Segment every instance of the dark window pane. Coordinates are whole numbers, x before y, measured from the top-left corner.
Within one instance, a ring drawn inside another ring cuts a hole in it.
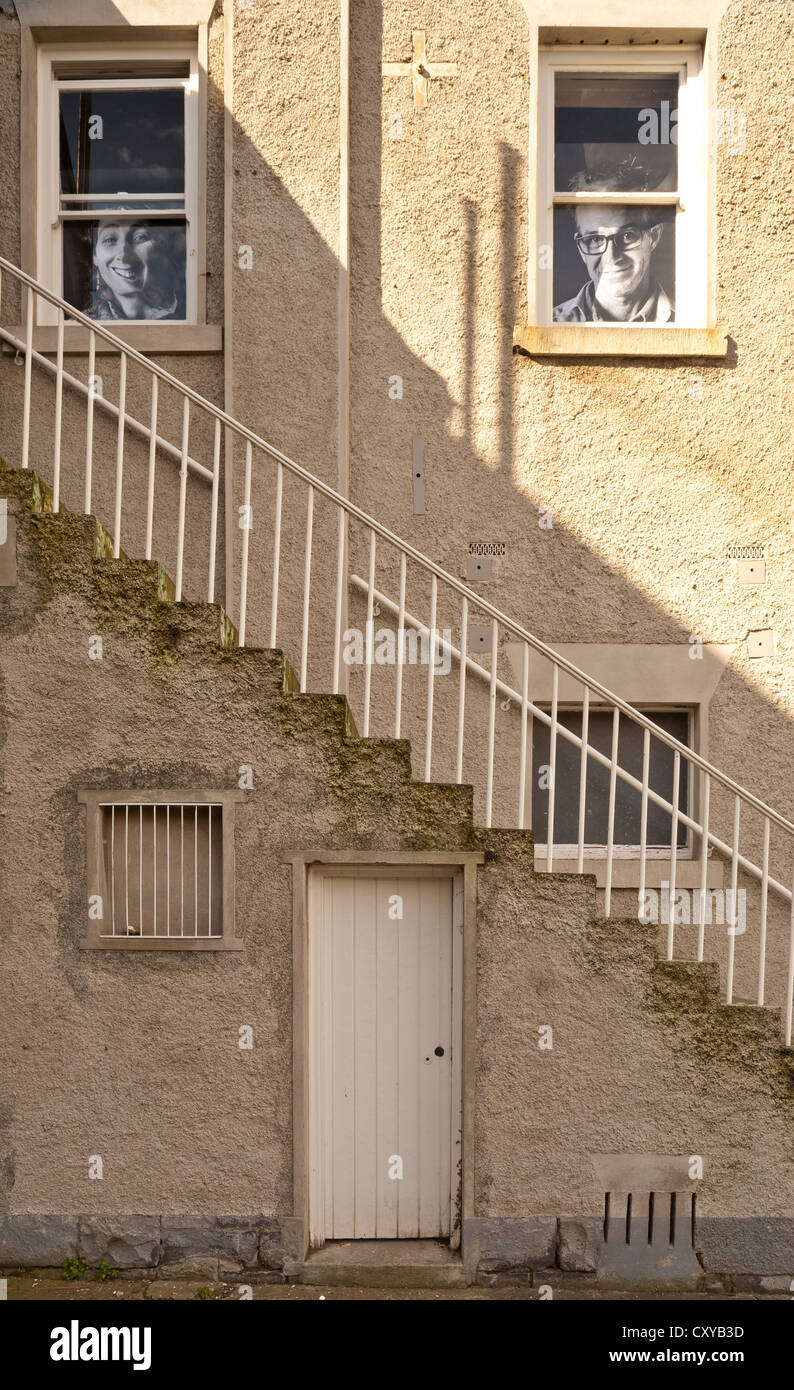
[[[554,839],[555,844],[577,844],[578,837],[580,773],[580,749],[557,733]],[[606,845],[608,831],[609,771],[590,756],[588,760],[585,809],[585,844]],[[548,830],[548,791],[539,787],[540,769],[550,763],[550,729],[536,719],[533,723],[533,833],[537,843],[546,843]],[[639,845],[641,836],[641,793],[618,778],[616,785],[614,844],[619,845]],[[618,766],[642,781],[643,728],[621,714],[619,726]],[[668,801],[672,800],[674,751],[652,735],[650,743],[649,786]],[[611,758],[613,713],[590,711],[588,744]],[[671,815],[648,800],[647,846],[670,846]],[[684,711],[647,711],[647,717],[685,745],[689,746],[689,715]],[[558,722],[581,737],[582,721],[581,711],[561,711]],[[688,801],[688,763],[681,759],[678,808],[686,813]],[[677,840],[680,847],[686,844],[687,828],[679,823]]]
[[[672,323],[675,317],[675,235],[674,208],[668,207],[592,204],[555,207],[554,218],[553,275],[554,321],[565,323],[588,322],[633,322]]]
[[[116,220],[74,219],[63,223],[63,274],[64,298],[77,309],[97,319],[184,319],[186,315],[186,242],[184,222],[168,219],[145,221],[127,217]]]
[[[65,91],[60,93],[60,160],[62,193],[185,193],[184,118],[184,92],[180,89],[161,90],[95,91]]]
[[[677,159],[678,75],[647,74],[581,74],[557,74],[555,84],[555,190],[559,192],[580,191],[649,191],[674,190],[677,185]]]

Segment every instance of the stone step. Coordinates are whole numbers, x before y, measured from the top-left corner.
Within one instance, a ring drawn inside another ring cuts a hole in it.
[[[322,1248],[312,1251],[304,1262],[285,1265],[285,1275],[290,1282],[314,1286],[404,1288],[465,1288],[472,1282],[458,1252],[453,1250],[444,1242],[432,1240],[398,1240],[358,1240],[347,1242],[327,1242]]]

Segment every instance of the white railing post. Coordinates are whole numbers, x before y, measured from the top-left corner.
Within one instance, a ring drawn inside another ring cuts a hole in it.
[[[611,912],[612,878],[613,868],[617,767],[620,711],[616,706],[613,710],[613,715],[608,806],[607,846],[605,886],[604,916],[609,919]]]
[[[731,881],[729,914],[727,979],[726,1002],[730,1004],[733,1000],[735,948],[737,917],[737,897],[740,817],[741,802],[737,795],[734,799],[734,814],[733,837],[731,857]]]
[[[208,603],[213,603],[215,596],[215,581],[218,513],[220,469],[221,437],[222,432],[220,419],[215,418],[213,457],[213,474],[211,498],[208,585]]]
[[[499,635],[497,622],[493,619],[491,631],[491,673],[489,695],[489,711],[485,824],[486,828],[491,828],[492,822],[495,739],[495,727],[497,692],[497,677],[498,643]]]
[[[577,873],[583,873],[584,863],[584,850],[586,827],[586,792],[588,771],[589,709],[590,696],[589,687],[585,684],[583,692],[582,723],[580,761],[579,801],[578,814],[577,855]]]
[[[559,667],[555,661],[553,665],[552,678],[552,702],[551,709],[549,779],[547,810],[547,826],[546,871],[551,873],[553,865],[554,829],[555,807],[556,773],[557,720],[558,714]]]
[[[650,733],[649,729],[643,729],[642,783],[640,819],[640,863],[638,897],[640,902],[644,897],[646,885],[647,865],[647,826],[650,750]]]
[[[252,442],[247,439],[245,455],[244,490],[244,502],[241,518],[242,528],[240,598],[238,633],[238,645],[242,648],[245,644],[247,609],[248,568],[250,531],[252,524],[251,499],[252,464]]]
[[[362,734],[364,738],[369,738],[372,670],[374,655],[374,601],[376,546],[376,539],[374,531],[370,531],[370,537],[367,604],[365,632],[364,713]]]
[[[25,354],[23,412],[22,457],[22,469],[29,469],[30,422],[31,408],[32,372],[33,348],[33,332],[35,313],[33,288],[29,286],[27,292]]]
[[[64,311],[58,310],[56,369],[56,389],[55,394],[53,468],[53,511],[58,514],[60,507],[60,482],[63,394]]]
[[[434,702],[435,654],[437,606],[437,576],[432,573],[431,580],[430,615],[428,642],[428,673],[426,727],[424,782],[430,782],[432,758]]]
[[[789,955],[787,981],[787,995],[785,1021],[785,1045],[788,1049],[792,1044],[792,1019],[794,1012],[794,881],[792,881],[792,896],[790,924]]]
[[[759,968],[757,1002],[759,1006],[764,1005],[767,923],[769,873],[770,825],[767,817],[764,822],[763,848],[762,856],[761,903],[760,936],[759,941]]]
[[[341,682],[342,649],[345,573],[346,533],[347,512],[340,503],[338,509],[337,568],[334,637],[334,651],[333,694],[339,694]]]
[[[283,464],[279,461],[277,465],[277,474],[274,527],[272,581],[270,633],[269,648],[274,649],[276,645],[279,593],[282,512],[283,473]]]
[[[703,803],[701,811],[702,830],[701,835],[700,896],[700,917],[698,931],[697,961],[702,962],[704,958],[705,944],[705,907],[708,888],[708,868],[710,801],[710,779],[708,773],[704,773],[702,782],[703,788]]]
[[[407,565],[405,552],[400,553],[399,597],[396,664],[394,737],[398,740],[401,736],[401,720],[404,662],[405,630],[406,578],[406,571]]]
[[[461,603],[461,636],[457,735],[456,764],[455,780],[457,784],[462,784],[465,714],[468,634],[468,598],[463,597]]]
[[[84,514],[90,515],[92,506],[93,448],[94,404],[96,373],[96,335],[92,330],[89,334],[88,380],[88,392],[86,406],[86,455],[84,501]],[[153,381],[158,381],[154,376]]]
[[[521,725],[520,734],[518,810],[518,829],[522,831],[525,827],[526,781],[527,765],[529,678],[529,646],[525,641],[522,648]]]
[[[303,598],[299,687],[302,694],[306,692],[307,684],[308,652],[311,582],[312,560],[314,490],[310,484],[307,493],[307,512],[306,517]]]
[[[157,376],[152,376],[151,383],[151,397],[150,430],[148,465],[145,557],[149,562],[152,558],[154,497],[155,478],[158,395],[159,382]]]
[[[123,351],[120,356],[119,379],[119,407],[117,441],[114,522],[114,558],[118,558],[120,553],[124,448],[126,393],[126,380],[127,360],[126,355]]]
[[[677,851],[680,775],[680,753],[675,750],[674,757],[673,776],[670,854],[669,907],[667,954],[668,961],[673,961],[674,955],[675,903],[677,872]]]
[[[182,602],[186,509],[186,493],[188,472],[187,468],[190,404],[189,399],[185,396],[183,404],[182,437],[178,518],[177,560],[175,586],[176,592],[176,602]]]

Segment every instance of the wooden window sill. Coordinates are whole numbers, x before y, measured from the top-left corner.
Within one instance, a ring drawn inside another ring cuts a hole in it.
[[[213,353],[223,351],[223,330],[221,325],[201,325],[139,322],[126,324],[115,321],[103,321],[99,324],[139,351],[146,353]],[[66,323],[64,330],[64,353],[87,353],[89,346],[89,330],[80,325]],[[45,353],[55,353],[57,349],[57,325],[34,327],[33,338],[33,350]],[[97,354],[114,354],[117,350],[97,334],[95,338]],[[25,339],[25,328],[23,324],[7,330],[24,343]]]
[[[638,325],[612,326],[583,324],[543,326],[517,325],[514,329],[514,346],[531,356],[664,357],[702,358],[706,357],[725,358],[728,352],[728,338],[725,329],[689,329],[672,326]]]

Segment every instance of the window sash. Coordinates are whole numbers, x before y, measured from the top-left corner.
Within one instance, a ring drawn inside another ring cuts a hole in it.
[[[554,301],[553,278],[554,208],[586,203],[613,203],[623,205],[663,205],[675,207],[675,328],[706,328],[708,316],[707,213],[706,177],[707,125],[703,89],[702,51],[698,45],[679,45],[674,48],[635,46],[606,55],[603,48],[581,46],[540,50],[535,207],[536,245],[533,250],[529,288],[530,313],[538,326],[552,326]],[[634,192],[611,194],[557,192],[555,188],[555,73],[580,74],[618,75],[622,73],[679,74],[678,122],[678,189],[660,194]],[[542,246],[552,248],[552,269],[540,270],[539,253]],[[608,329],[626,329],[634,325],[610,321]],[[600,324],[587,323],[587,330],[596,332]]]

